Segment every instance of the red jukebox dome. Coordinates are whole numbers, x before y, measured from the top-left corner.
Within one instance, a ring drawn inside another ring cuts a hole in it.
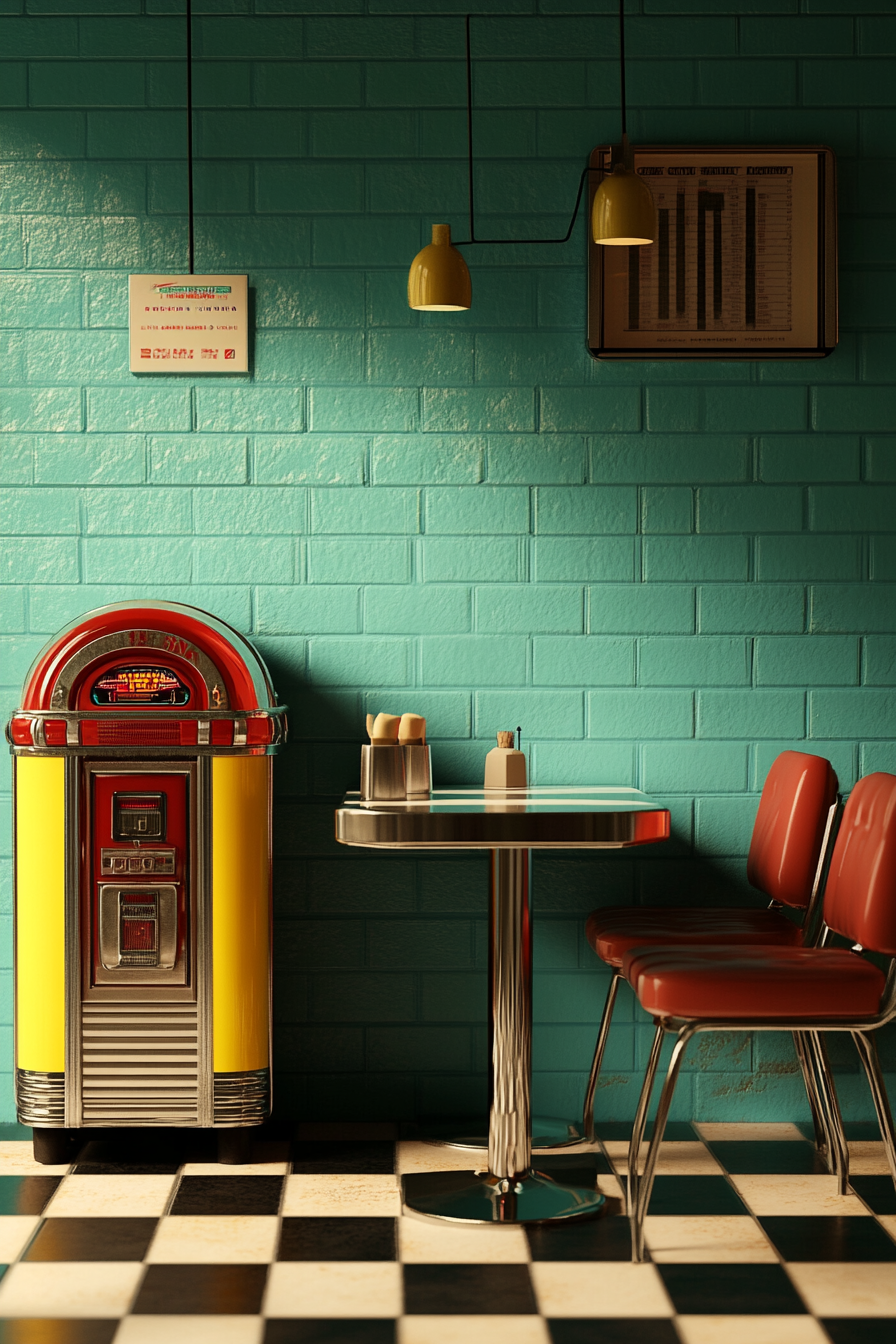
[[[270,1001],[271,761],[286,738],[285,709],[278,706],[267,669],[252,644],[225,623],[191,606],[156,602],[111,605],[89,613],[58,634],[37,657],[8,730],[15,766],[16,968],[16,1091],[19,1122],[33,1127],[37,1160],[62,1161],[72,1129],[87,1126],[189,1126],[217,1128],[221,1161],[240,1160],[249,1128],[262,1122],[270,1110]]]

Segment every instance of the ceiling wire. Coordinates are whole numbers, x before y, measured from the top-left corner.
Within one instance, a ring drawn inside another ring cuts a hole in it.
[[[188,266],[189,274],[193,276],[195,269],[194,206],[193,118],[192,75],[193,58],[192,53],[192,0],[186,0],[186,84],[187,106],[187,150],[188,172]]]

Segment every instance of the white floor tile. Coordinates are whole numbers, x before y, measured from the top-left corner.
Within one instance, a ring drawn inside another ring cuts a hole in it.
[[[266,1264],[275,1257],[279,1222],[276,1216],[213,1215],[209,1216],[170,1216],[161,1220],[146,1257],[147,1262],[173,1264],[191,1263],[202,1264]]]
[[[773,1248],[757,1224],[749,1216],[648,1216],[645,1221],[645,1240],[655,1262],[662,1263],[777,1263],[778,1258]]]
[[[868,1214],[865,1206],[853,1195],[840,1196],[837,1192],[836,1178],[828,1174],[812,1175],[733,1175],[729,1179],[756,1216],[821,1215],[838,1215],[843,1216]]]
[[[848,1144],[850,1175],[858,1175],[881,1174],[889,1175],[890,1169],[883,1142],[863,1141],[853,1141]]]
[[[51,1175],[62,1175],[69,1171],[69,1165],[45,1165],[34,1161],[32,1142],[19,1140],[0,1142],[0,1175],[21,1175],[28,1174]]]
[[[399,1216],[401,1209],[399,1184],[396,1175],[312,1174],[296,1174],[287,1177],[282,1212],[285,1216],[349,1216]]]
[[[45,1211],[45,1216],[72,1216],[139,1217],[161,1216],[165,1211],[176,1177],[172,1175],[69,1175],[61,1183]]]
[[[334,1318],[393,1318],[401,1315],[403,1294],[401,1267],[397,1262],[278,1262],[271,1266],[263,1310],[264,1315],[270,1317]]]
[[[896,1241],[896,1214],[878,1215],[878,1220],[891,1237]]]
[[[673,1313],[673,1308],[658,1272],[653,1265],[624,1262],[535,1262],[529,1267],[541,1313],[547,1317],[670,1317]]]
[[[174,1344],[178,1341],[188,1344],[261,1344],[264,1322],[260,1316],[194,1315],[181,1316],[142,1315],[127,1317],[120,1325],[114,1337],[114,1344]]]
[[[128,1310],[144,1271],[142,1264],[130,1262],[40,1262],[13,1264],[0,1282],[0,1318],[38,1317],[114,1318],[122,1315]]]
[[[283,1175],[287,1173],[289,1164],[286,1159],[279,1161],[246,1163],[241,1165],[210,1163],[188,1163],[183,1166],[183,1175],[217,1176],[274,1175]]]
[[[495,1344],[498,1340],[510,1341],[514,1344],[551,1344],[547,1325],[543,1317],[532,1315],[502,1315],[424,1316],[404,1316],[398,1321],[397,1344]]]
[[[526,1263],[529,1258],[528,1242],[522,1227],[465,1227],[454,1224],[430,1222],[404,1215],[399,1222],[400,1259],[405,1263],[427,1264],[446,1263]]]
[[[829,1336],[812,1317],[797,1315],[757,1315],[735,1316],[713,1315],[678,1316],[676,1326],[683,1344],[752,1344],[829,1344]]]
[[[786,1270],[812,1312],[821,1317],[861,1317],[896,1316],[896,1264],[888,1263],[789,1263]]]
[[[805,1140],[805,1136],[796,1124],[788,1122],[700,1122],[695,1125],[699,1135],[708,1141],[792,1141]]]
[[[435,1171],[487,1171],[487,1151],[452,1148],[448,1146],[414,1141],[402,1141],[397,1146],[397,1169],[400,1174]]]
[[[24,1248],[40,1221],[39,1216],[23,1215],[2,1215],[0,1219],[0,1263],[8,1264],[15,1260]]]

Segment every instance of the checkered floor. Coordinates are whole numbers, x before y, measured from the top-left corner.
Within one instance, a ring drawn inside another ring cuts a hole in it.
[[[469,1168],[470,1154],[417,1142],[394,1142],[383,1128],[306,1129],[295,1142],[261,1141],[247,1167],[217,1167],[203,1134],[144,1135],[139,1154],[115,1136],[85,1143],[72,1167],[38,1167],[26,1142],[0,1142],[0,1344],[206,1344],[491,1344],[504,1337],[518,1344],[873,1344],[896,1341],[896,1197],[881,1146],[859,1127],[852,1146],[852,1194],[838,1198],[831,1177],[818,1170],[813,1147],[795,1125],[671,1125],[646,1226],[652,1263],[631,1265],[628,1228],[618,1202],[625,1155],[622,1126],[605,1127],[599,1184],[610,1197],[603,1217],[564,1226],[467,1228],[399,1216],[398,1172]]]

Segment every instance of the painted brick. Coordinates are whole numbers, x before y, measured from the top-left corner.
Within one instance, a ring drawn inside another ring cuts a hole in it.
[[[861,743],[860,752],[861,767],[858,773],[858,777],[878,771],[884,771],[888,773],[896,773],[896,741]]]
[[[480,972],[464,974],[426,974],[421,977],[422,1013],[423,1021],[439,1021],[447,1019],[454,1021],[468,1021],[481,1026],[482,1014],[482,1003],[486,1001],[487,987],[484,975]]]
[[[587,784],[591,785],[612,784],[632,787],[635,781],[634,749],[630,744],[615,742],[586,742],[550,743],[538,742],[531,748],[532,766],[532,782],[542,786],[554,784]],[[570,960],[562,959],[559,964],[575,965],[570,951]],[[546,931],[543,921],[540,936],[544,940]]]
[[[35,384],[45,384],[51,381],[57,385],[114,382],[120,383],[126,380],[128,367],[127,339],[124,333],[100,331],[73,332],[37,331],[24,336],[24,349],[25,381]]]
[[[84,531],[89,535],[132,535],[149,534],[166,536],[191,532],[193,519],[191,498],[188,490],[170,491],[147,488],[125,488],[115,489],[106,486],[86,489],[81,493],[85,519]]]
[[[304,424],[303,395],[301,389],[250,388],[246,387],[226,388],[217,384],[200,386],[196,393],[196,429],[206,432],[260,432],[265,433],[302,430]],[[186,426],[165,426],[165,428],[190,428]],[[164,426],[145,426],[154,429]]]
[[[120,580],[123,575],[131,573],[151,573],[159,583],[188,583],[193,576],[190,539],[183,537],[153,537],[130,536],[126,537],[97,537],[83,541],[84,578],[87,583],[100,584]],[[44,574],[44,582],[50,577]]]
[[[590,628],[592,632],[644,634],[689,633],[695,629],[694,589],[661,585],[614,584],[595,587],[590,590]]]
[[[476,374],[478,383],[497,386],[518,385],[579,385],[584,381],[587,357],[577,333],[529,333],[512,335],[505,332],[480,334],[476,338]]]
[[[855,632],[859,633],[878,632],[886,633],[892,630],[894,606],[896,602],[896,584],[875,583],[871,584],[823,584],[812,588],[810,594],[810,630],[815,633]]]
[[[296,577],[295,542],[289,537],[229,537],[225,548],[215,539],[197,539],[193,544],[194,579],[208,584],[265,583],[291,583]]]
[[[871,536],[870,541],[869,577],[874,580],[890,580],[896,578],[896,536]]]
[[[814,390],[813,428],[824,431],[892,431],[894,426],[892,395],[889,387],[877,386],[867,386],[854,388],[820,387]]]
[[[691,537],[653,537],[645,539],[643,547],[643,574],[646,581],[727,582],[743,581],[748,577],[749,559],[747,538],[731,536],[695,536]]]
[[[33,438],[35,483],[48,485],[63,484],[140,484],[145,478],[145,450],[143,437],[138,435],[40,435]]]
[[[450,333],[423,332],[417,331],[409,333],[398,331],[373,331],[368,338],[368,378],[373,383],[385,384],[414,382],[431,386],[450,385],[472,381],[473,359],[473,337],[464,333]]]
[[[20,389],[4,389],[2,393],[2,413],[0,417],[0,429],[4,432],[27,431],[43,431],[62,432],[81,429],[81,417],[80,394],[76,389],[58,389],[54,388]]]
[[[149,440],[149,463],[150,479],[157,484],[243,484],[247,479],[247,441],[245,437],[226,435],[152,435]]]
[[[412,489],[401,489],[382,487],[362,490],[314,489],[310,492],[311,504],[311,530],[316,533],[395,533],[412,534],[418,531],[419,504],[417,492]]]
[[[0,216],[0,264],[5,268],[13,269],[24,266],[25,260],[25,251],[22,221],[14,216]]]
[[[414,214],[419,207],[421,197],[425,194],[429,212],[433,215],[445,216],[451,222],[459,197],[467,188],[466,164],[450,161],[437,164],[430,159],[422,162],[413,160],[393,161],[372,160],[364,166],[369,208],[377,214]],[[469,314],[465,312],[456,318],[467,328]],[[479,276],[477,268],[477,290],[476,309],[479,307]]]
[[[4,158],[27,161],[38,158],[65,159],[84,157],[86,141],[86,118],[83,113],[42,111],[18,109],[0,112],[0,141],[4,144]]]
[[[541,431],[564,432],[577,431],[591,433],[606,431],[634,432],[641,428],[640,397],[638,388],[601,386],[597,387],[562,389],[545,388],[541,394]]]
[[[861,541],[859,537],[819,536],[773,536],[759,537],[757,545],[757,576],[762,581],[795,580],[832,580],[861,577]]]
[[[694,499],[692,490],[683,487],[647,486],[641,493],[641,532],[646,533],[691,533],[693,526]]]
[[[835,60],[821,60],[806,62],[803,68],[803,98],[808,105],[858,107],[881,105],[887,106],[892,100],[892,63],[885,58],[879,60],[865,55],[861,59],[845,60],[842,56]]]
[[[418,394],[415,388],[343,388],[313,387],[310,392],[310,428],[317,431],[379,432],[388,431],[408,432],[417,429],[418,407]]]
[[[753,486],[701,487],[697,492],[697,530],[702,533],[761,531],[797,531],[802,526],[802,491],[796,487]]]
[[[581,587],[517,585],[509,586],[488,585],[476,589],[476,630],[485,633],[581,633],[583,629],[583,592]]]
[[[259,435],[254,438],[254,478],[258,484],[297,484],[362,485],[364,481],[367,441],[363,436],[304,435]]]
[[[642,748],[642,762],[643,788],[652,793],[674,793],[685,792],[689,794],[744,792],[747,781],[747,750],[745,745],[735,742],[720,742],[702,741],[689,743],[649,743]]]
[[[746,855],[749,850],[752,831],[758,805],[756,797],[738,798],[722,798],[698,798],[695,818],[697,842],[702,853],[717,855]]]
[[[445,920],[393,920],[385,919],[370,924],[368,930],[369,966],[428,968],[468,967],[472,965],[472,943],[469,921]]]
[[[735,61],[702,61],[698,67],[698,86],[700,101],[708,106],[787,106],[797,102],[797,67],[795,61],[750,59]],[[818,99],[810,97],[808,101],[825,103],[826,99]],[[806,68],[811,71],[814,63],[806,62]]]
[[[634,489],[623,487],[555,487],[540,487],[535,491],[536,531],[540,534],[554,534],[629,533],[635,531],[637,515],[637,496]]]
[[[736,690],[720,691],[705,689],[697,693],[697,721],[696,736],[700,738],[758,738],[800,737],[805,728],[805,693],[801,690],[788,691]]]
[[[892,727],[896,710],[896,692],[880,690],[867,689],[863,690],[812,690],[809,694],[809,737],[850,738],[862,737],[892,739]]]
[[[808,17],[804,15],[789,17],[777,16],[772,29],[766,17],[743,17],[739,25],[739,51],[745,55],[767,55],[772,48],[776,54],[800,56],[834,54],[840,56],[852,50],[853,38],[853,23],[851,17]]]
[[[448,637],[425,636],[420,640],[422,675],[422,685],[471,686],[479,684],[517,686],[525,680],[527,639],[519,637],[471,635]]]
[[[634,688],[622,690],[593,690],[587,696],[589,729],[588,736],[596,738],[619,738],[634,742],[650,739],[677,738],[692,738],[694,734],[694,692],[682,690],[652,690]]]
[[[813,486],[809,490],[810,524],[813,529],[822,532],[856,532],[877,531],[890,532],[896,529],[896,488],[879,485],[864,484],[852,486]]]
[[[520,541],[516,538],[502,537],[452,539],[428,537],[422,542],[421,555],[422,578],[426,582],[514,581],[522,577]]]
[[[585,481],[585,452],[583,439],[576,435],[490,435],[488,441],[488,477],[491,482],[505,484],[560,484],[579,485]]]
[[[364,275],[352,271],[319,273],[304,271],[299,279],[293,275],[274,272],[255,276],[256,324],[263,328],[283,327],[291,330],[297,327],[363,327],[365,306]]]
[[[435,389],[425,388],[423,394],[423,423],[426,431],[475,433],[487,431],[524,432],[535,430],[534,390],[530,388],[465,388]]]
[[[866,479],[873,482],[896,482],[896,436],[877,436],[866,441]]]
[[[863,642],[863,683],[869,685],[896,685],[896,635],[870,635]]]
[[[229,219],[206,216],[197,219],[196,234],[197,265],[201,264],[204,271],[226,273],[265,267],[285,267],[296,268],[309,266],[311,252],[311,230],[308,221],[301,218],[290,218],[255,216],[250,229],[235,231]]]
[[[325,380],[331,383],[355,383],[361,378],[363,364],[363,338],[356,332],[292,331],[259,332],[255,346],[255,378],[257,382],[306,383]]]
[[[840,742],[796,739],[773,742],[758,742],[753,749],[754,765],[751,786],[760,791],[774,761],[783,750],[794,750],[820,756],[832,764],[837,775],[841,791],[848,791],[858,778],[855,760],[856,753],[853,745]]]
[[[142,107],[144,103],[144,85],[141,66],[108,61],[35,62],[30,66],[29,81],[29,102],[33,107]]]
[[[198,535],[226,536],[237,534],[260,536],[280,533],[293,535],[304,530],[306,492],[303,488],[283,487],[250,487],[239,489],[228,487],[198,488],[192,492],[195,530]]]
[[[579,686],[630,685],[634,683],[634,648],[632,639],[589,636],[566,636],[550,638],[534,638],[533,643],[533,680],[536,685],[562,685]]]
[[[698,627],[701,634],[739,633],[743,634],[766,633],[780,634],[801,632],[804,628],[806,605],[804,589],[800,586],[779,584],[761,587],[757,584],[745,585],[709,585],[698,592]]]
[[[35,442],[39,436],[25,435],[6,435],[0,447],[0,483],[7,485],[30,485],[34,478],[34,470]]]
[[[0,600],[0,630],[4,633],[13,633],[24,631],[26,626],[25,602],[26,590],[24,586],[16,587],[9,585],[5,589]]]
[[[410,1026],[406,1027],[378,1027],[368,1027],[366,1050],[367,1068],[374,1071],[412,1068],[429,1072],[434,1067],[442,1071],[455,1070],[469,1071],[471,1061],[471,1041],[468,1029],[461,1027]]]
[[[310,641],[308,648],[308,676],[311,683],[327,685],[362,685],[374,683],[384,685],[407,685],[410,677],[410,646],[406,640],[366,639],[338,639],[316,638]]]
[[[701,636],[697,637],[650,637],[642,639],[640,646],[638,680],[641,685],[667,686],[704,684],[720,686],[733,686],[746,684],[749,680],[749,661],[747,645],[743,639]]]
[[[475,487],[434,487],[427,490],[425,504],[425,529],[428,534],[527,533],[529,529],[529,493],[525,488],[479,486]]]
[[[413,1017],[416,997],[414,978],[411,974],[366,973],[354,971],[351,976],[328,974],[313,978],[311,988],[311,1016],[316,1021],[345,1021],[360,1020],[385,1021],[402,1021]]]
[[[94,587],[87,584],[69,587],[56,584],[36,585],[31,588],[31,615],[30,628],[49,635],[89,610],[111,602],[132,600],[136,597],[189,603],[211,611],[240,630],[248,631],[251,627],[251,606],[248,586],[225,587],[217,585],[206,587],[195,584],[176,586],[169,584],[155,585],[111,584],[105,583]]]
[[[390,216],[365,216],[363,262],[369,266],[401,266],[404,271],[396,299],[405,291],[400,300],[406,311],[406,278],[408,261],[422,245],[420,229],[415,219]],[[347,259],[356,256],[358,243],[356,218],[348,218],[343,215],[334,215],[327,217],[316,217],[312,224],[312,257],[315,266],[344,268]],[[294,227],[294,219],[285,220],[288,227]]]
[[[359,165],[307,163],[294,160],[288,162],[258,163],[255,173],[256,208],[261,213],[322,213],[331,214],[341,211],[360,213],[363,209],[364,195],[363,173]]]
[[[634,571],[634,546],[631,538],[540,538],[534,542],[534,577],[540,582],[611,580],[632,580]]]
[[[789,685],[802,687],[816,685],[855,685],[858,681],[858,647],[856,639],[844,636],[802,635],[795,637],[761,636],[755,641],[754,668],[756,685]]]
[[[859,480],[860,466],[860,443],[858,435],[830,435],[815,434],[799,436],[763,436],[760,442],[759,474],[762,480],[769,483],[786,482],[829,481],[846,482]]]
[[[361,629],[359,590],[348,586],[306,585],[280,587],[263,585],[256,588],[256,631],[260,634],[307,634],[356,633]]]
[[[257,106],[315,107],[320,106],[359,106],[362,98],[362,66],[346,62],[302,61],[291,62],[277,59],[270,62],[258,61],[253,67],[255,102]]]
[[[686,433],[702,430],[704,426],[703,392],[699,387],[658,386],[648,388],[646,396],[646,427],[649,432]]]
[[[190,390],[186,387],[141,387],[87,389],[87,427],[89,431],[153,431],[190,430],[191,424]]]
[[[581,691],[546,691],[527,689],[518,689],[511,691],[479,691],[474,695],[475,717],[475,731],[480,738],[492,739],[502,725],[508,725],[512,719],[522,725],[524,739],[565,738],[581,738],[583,734],[583,699]]]
[[[360,583],[374,576],[379,583],[407,583],[411,573],[411,555],[408,541],[404,539],[352,539],[315,537],[308,544],[308,581],[315,583]]]
[[[26,327],[37,318],[40,327],[76,327],[80,326],[81,306],[80,282],[77,276],[44,277],[33,275],[6,275],[0,283],[0,323],[4,327]]]
[[[371,478],[374,485],[409,484],[477,484],[483,479],[484,439],[465,436],[435,435],[393,436],[380,435],[374,438],[371,445]]]
[[[443,587],[431,584],[414,588],[380,587],[371,586],[365,589],[364,630],[370,633],[406,634],[428,634],[467,633],[471,630],[471,600],[469,590],[458,586]]]

